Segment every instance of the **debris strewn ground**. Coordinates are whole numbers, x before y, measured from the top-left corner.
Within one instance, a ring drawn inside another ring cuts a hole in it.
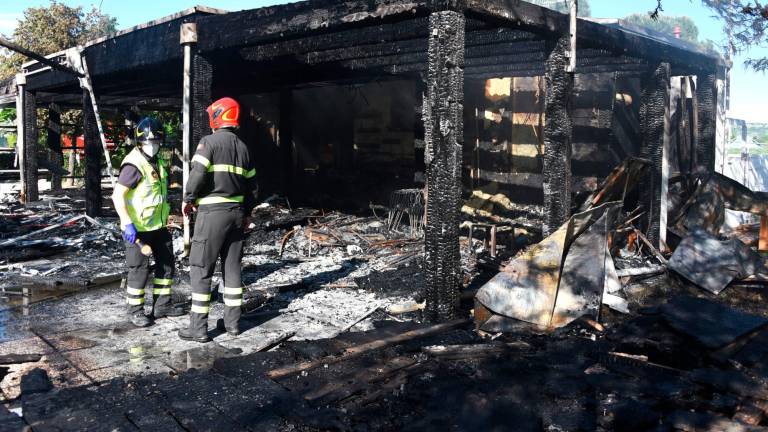
[[[113,218],[76,218],[71,198],[53,197],[36,208],[18,209],[9,201],[1,211],[16,215],[0,237],[4,258],[0,283],[5,293],[0,348],[1,389],[5,404],[0,415],[0,425],[11,430],[29,425],[40,430],[329,430],[764,430],[768,408],[768,311],[763,280],[764,259],[740,240],[753,238],[750,226],[714,235],[683,226],[671,250],[660,252],[642,232],[642,209],[628,200],[620,177],[609,177],[570,223],[538,245],[520,249],[529,239],[527,232],[505,231],[506,241],[492,241],[484,220],[467,222],[461,242],[463,284],[461,315],[476,318],[440,324],[422,323],[424,296],[423,246],[419,222],[393,217],[381,205],[359,215],[289,207],[278,200],[258,206],[242,263],[246,289],[242,335],[235,338],[216,328],[221,306],[214,307],[209,324],[215,342],[203,345],[177,340],[176,331],[186,324],[186,317],[160,319],[150,328],[135,329],[126,318],[121,282],[122,247]],[[524,304],[532,314],[537,307],[550,310],[549,315],[517,318],[482,293],[496,278],[535,268],[537,272],[497,289],[517,291],[518,300],[538,290],[549,296]],[[186,305],[189,296],[186,261],[178,259],[175,302]],[[700,242],[716,242],[721,253],[697,254]],[[713,261],[703,272],[701,258]],[[636,173],[639,165],[628,164],[626,170]],[[173,233],[181,253],[179,232]]]

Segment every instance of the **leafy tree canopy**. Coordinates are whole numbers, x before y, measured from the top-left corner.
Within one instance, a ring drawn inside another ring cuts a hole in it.
[[[56,0],[52,0],[48,6],[27,8],[24,12],[23,16],[10,39],[19,45],[42,55],[50,54],[85,42],[115,32],[117,25],[116,19],[93,8],[88,12],[84,11],[82,7],[70,7]],[[8,56],[0,57],[0,80],[12,76],[19,71],[23,62],[27,61],[26,57],[16,52]]]

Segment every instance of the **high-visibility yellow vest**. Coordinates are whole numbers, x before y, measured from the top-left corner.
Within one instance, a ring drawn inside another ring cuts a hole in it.
[[[152,166],[138,148],[134,148],[124,159],[120,167],[129,164],[135,166],[141,173],[142,179],[136,187],[129,190],[126,196],[128,213],[137,231],[142,232],[153,231],[165,227],[171,209],[167,199],[167,173],[162,160],[158,158],[158,173]]]

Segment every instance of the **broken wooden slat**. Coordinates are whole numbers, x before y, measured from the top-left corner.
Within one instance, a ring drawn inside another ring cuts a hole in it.
[[[5,246],[14,244],[19,241],[35,235],[53,230],[61,227],[75,222],[81,219],[85,218],[85,215],[78,215],[63,222],[49,226],[40,230],[34,231],[21,236],[16,237],[2,242],[0,242],[0,246]]]
[[[722,370],[709,368],[707,369],[698,369],[691,371],[686,375],[692,382],[746,398],[751,398],[763,400],[768,400],[768,387],[764,383],[749,377],[741,372],[734,370]]]
[[[737,409],[735,415],[733,416],[733,420],[750,425],[759,425],[765,417],[768,410],[768,401],[752,399],[753,398],[748,398],[741,403]]]
[[[373,383],[385,379],[395,373],[405,368],[416,364],[418,361],[411,357],[395,357],[386,361],[386,363],[355,372],[352,376],[332,381],[327,383],[321,387],[304,395],[304,400],[324,403],[328,403],[351,396],[363,390]]]
[[[42,358],[42,354],[36,354],[14,354],[0,355],[0,365],[4,365],[26,363],[38,362]]]
[[[520,341],[502,344],[481,344],[459,345],[443,345],[427,346],[422,348],[423,352],[436,357],[459,358],[468,358],[492,356],[499,356],[510,352],[513,350],[527,350],[531,348],[530,344]]]
[[[676,411],[669,416],[667,420],[674,429],[689,432],[706,432],[717,431],[740,432],[767,432],[768,428],[757,426],[753,426],[737,422],[715,414],[710,413],[683,411]]]
[[[661,313],[667,323],[674,329],[679,332],[687,335],[700,344],[710,349],[719,349],[731,343],[754,332],[759,332],[768,325],[768,319],[762,317],[741,312],[716,302],[701,298],[687,297],[678,297],[660,307]]]
[[[428,327],[410,331],[397,335],[384,338],[367,343],[347,348],[341,355],[334,357],[327,357],[280,368],[269,371],[266,375],[272,379],[277,379],[300,372],[310,370],[325,364],[332,364],[354,358],[374,350],[415,339],[430,336],[454,329],[469,324],[469,320],[461,319]]]
[[[653,275],[663,273],[666,271],[666,267],[662,265],[651,266],[638,268],[620,269],[616,271],[618,277],[634,276]]]
[[[658,259],[661,264],[666,265],[668,261],[659,251],[648,239],[642,232],[636,229],[635,231],[639,239],[650,249],[654,256]]]

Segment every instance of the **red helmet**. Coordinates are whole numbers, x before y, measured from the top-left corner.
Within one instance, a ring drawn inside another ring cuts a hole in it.
[[[240,108],[238,102],[233,99],[228,97],[224,97],[216,101],[207,108],[207,112],[209,116],[210,125],[211,129],[215,130],[224,127],[239,127],[239,116]]]

